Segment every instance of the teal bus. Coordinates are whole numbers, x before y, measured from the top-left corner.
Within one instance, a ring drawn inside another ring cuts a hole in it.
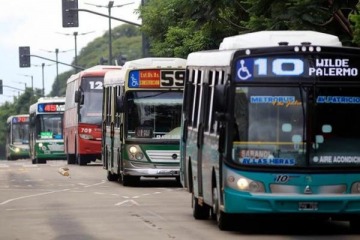
[[[183,88],[186,60],[179,58],[144,58],[126,62],[121,70],[109,71],[104,77],[103,112],[103,128],[102,155],[103,165],[107,172],[107,177],[109,181],[119,180],[124,186],[131,185],[137,185],[141,177],[160,178],[169,177],[179,180],[180,158],[180,152],[179,148],[180,140],[181,111],[182,107]]]
[[[6,145],[6,160],[15,160],[25,158],[29,158],[29,114],[20,114],[18,115],[13,115],[8,117],[7,122]]]
[[[223,230],[235,227],[233,220],[236,219],[240,228],[242,220],[248,217],[277,217],[316,218],[349,221],[351,229],[360,230],[360,114],[360,59],[360,48],[343,47],[337,36],[311,31],[261,31],[224,38],[219,49],[189,53],[187,60],[184,95],[181,147],[181,180],[183,185],[192,195],[193,215],[195,219],[216,219],[218,227]]]
[[[64,151],[63,128],[63,119],[65,99],[64,97],[43,97],[38,99],[38,101],[30,106],[29,110],[30,120],[29,138],[30,150],[30,156],[33,164],[43,164],[51,159],[56,160],[67,159]]]

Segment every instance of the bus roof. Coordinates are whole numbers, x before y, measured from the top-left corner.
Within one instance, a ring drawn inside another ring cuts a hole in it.
[[[108,71],[121,69],[122,68],[121,66],[105,65],[97,65],[92,67],[91,67],[81,71],[77,73],[72,75],[68,78],[67,82],[70,82],[74,80],[75,79],[85,76],[95,76],[93,77],[100,76],[104,76],[104,74]]]
[[[261,31],[233,36],[224,38],[220,45],[219,50],[211,50],[195,52],[188,55],[187,62],[187,66],[213,66],[215,67],[230,66],[234,53],[240,49],[274,47],[282,45],[280,44],[291,46],[296,45],[309,44],[320,46],[332,46],[341,47],[342,45],[337,36],[313,31]]]
[[[220,50],[239,49],[249,48],[264,47],[269,47],[278,46],[282,43],[290,46],[295,45],[301,45],[304,43],[309,43],[313,45],[322,46],[342,46],[342,44],[337,36],[319,32],[311,31],[294,31],[289,30],[285,31],[262,31],[250,33],[228,37],[224,38],[219,48]]]
[[[304,43],[309,43],[313,45],[324,46],[332,46],[341,47],[342,45],[338,37],[330,34],[318,32],[310,31],[259,31],[261,32],[256,32],[233,36],[224,38],[220,45],[219,50],[236,49],[244,48],[267,47],[273,47],[278,46],[282,43],[286,43],[286,45],[291,46],[296,45],[300,45]]]
[[[147,58],[143,58],[126,62],[120,70],[116,70],[110,71],[105,74],[104,82],[104,86],[113,85],[113,84],[120,85],[124,85],[124,83],[128,70],[143,69],[150,69],[173,68],[184,68],[185,70],[186,64],[186,59],[180,58],[152,57]]]
[[[121,76],[121,71],[120,69],[118,70],[113,70],[109,71],[105,74],[104,81],[104,86],[113,85],[113,84],[124,85],[124,81],[122,80],[121,79],[120,74]]]
[[[123,69],[130,69],[149,68],[185,68],[186,64],[186,59],[179,58],[153,57],[154,58],[148,57],[150,58],[143,58],[131,61],[126,62],[123,67]]]

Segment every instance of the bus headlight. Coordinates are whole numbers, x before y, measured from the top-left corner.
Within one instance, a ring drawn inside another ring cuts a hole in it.
[[[90,140],[93,139],[93,136],[88,134],[79,134],[79,137],[86,140]]]
[[[256,193],[262,193],[266,191],[262,182],[252,180],[243,176],[237,174],[233,172],[227,172],[229,173],[226,179],[226,185],[236,190],[247,192]]]
[[[41,143],[39,143],[38,146],[40,148],[44,145]]]
[[[15,152],[18,153],[20,152],[20,148],[15,148]]]
[[[130,160],[135,160],[139,161],[144,160],[144,155],[140,148],[138,146],[132,145],[134,146],[130,146],[128,149],[129,156]]]

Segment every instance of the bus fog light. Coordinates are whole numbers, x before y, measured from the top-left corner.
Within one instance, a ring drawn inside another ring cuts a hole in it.
[[[136,161],[137,160],[142,160],[144,156],[143,153],[139,152],[135,154]]]
[[[258,192],[260,188],[260,186],[258,182],[253,181],[253,183],[252,181],[249,185],[249,191],[252,192]]]
[[[355,182],[354,184],[353,182],[351,189],[351,193],[356,194],[360,194],[360,182]]]

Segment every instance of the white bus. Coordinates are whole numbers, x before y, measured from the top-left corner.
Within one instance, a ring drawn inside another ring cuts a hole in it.
[[[247,216],[258,217],[291,216],[351,221],[349,226],[360,231],[360,124],[360,68],[360,48],[343,47],[337,36],[311,31],[263,31],[225,38],[218,50],[195,52],[188,55],[184,94],[183,129],[181,145],[181,175],[183,183],[192,194],[193,214],[196,219],[206,219],[210,216],[215,218],[220,229],[229,229],[234,222],[232,218],[236,216],[244,220]]]

